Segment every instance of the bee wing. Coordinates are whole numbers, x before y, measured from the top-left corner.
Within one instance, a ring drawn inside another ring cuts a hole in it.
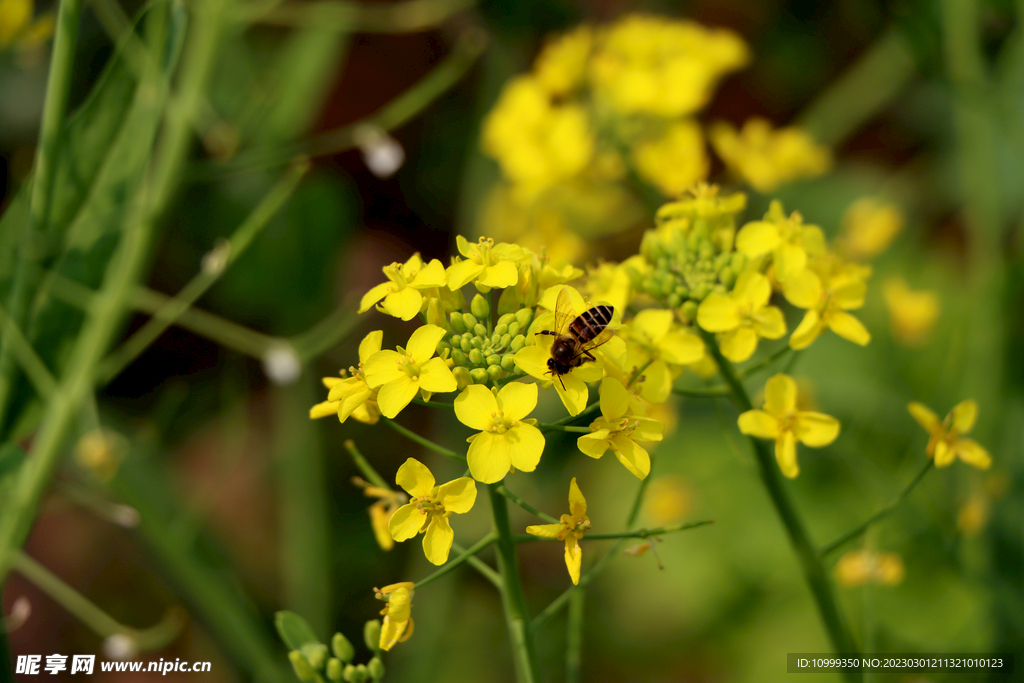
[[[578,346],[577,352],[574,357],[578,357],[601,346],[609,341],[614,335],[615,330],[611,327],[605,327],[591,340]]]
[[[555,317],[554,332],[557,336],[563,334],[566,330],[570,322],[576,318],[576,314],[573,308],[569,294],[568,289],[563,287],[558,294],[554,313]]]

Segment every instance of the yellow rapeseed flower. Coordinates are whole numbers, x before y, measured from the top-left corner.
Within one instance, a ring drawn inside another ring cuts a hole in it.
[[[515,285],[518,280],[518,263],[529,258],[530,254],[516,244],[500,243],[496,244],[493,240],[481,237],[475,245],[460,235],[456,238],[458,250],[466,260],[456,260],[447,270],[448,286],[454,291],[473,281],[479,290],[486,292],[491,288],[506,288]]]
[[[370,356],[363,365],[367,387],[378,388],[377,402],[382,415],[393,419],[420,391],[430,393],[447,393],[457,390],[457,381],[443,359],[434,356],[438,344],[446,333],[444,329],[435,325],[428,324],[419,328],[411,335],[406,349],[400,352],[388,350],[379,351]]]
[[[375,597],[379,600],[385,600],[386,604],[381,613],[383,620],[379,643],[380,649],[387,651],[399,642],[404,642],[413,634],[414,624],[411,615],[411,602],[414,592],[414,584],[409,581],[389,585],[379,589],[375,588]]]
[[[437,566],[446,563],[454,538],[454,533],[447,519],[453,514],[467,513],[474,505],[477,493],[475,482],[470,477],[461,477],[440,486],[435,486],[435,479],[427,467],[413,458],[408,458],[397,472],[396,481],[411,497],[410,502],[397,510],[390,520],[389,530],[394,540],[400,543],[424,532],[423,547],[426,559]]]
[[[710,164],[699,124],[690,118],[669,123],[658,137],[643,138],[633,146],[631,153],[632,163],[638,175],[658,189],[665,196],[676,197],[699,181],[707,177]]]
[[[903,228],[904,217],[899,205],[884,202],[875,197],[864,197],[852,203],[846,210],[842,218],[842,234],[838,241],[839,246],[846,257],[856,260],[869,260],[883,252]]]
[[[638,442],[662,441],[664,424],[656,420],[645,417],[635,399],[618,380],[610,377],[602,380],[599,391],[602,416],[589,425],[592,433],[579,437],[577,444],[579,449],[588,456],[598,459],[609,449],[613,451],[620,462],[636,477],[643,479],[650,473],[650,458],[648,453]]]
[[[415,317],[422,309],[424,297],[421,291],[446,285],[445,269],[439,260],[434,259],[425,265],[417,252],[404,264],[394,263],[382,269],[389,281],[373,287],[361,298],[359,313],[364,312],[383,299],[383,303],[377,308],[382,312],[407,321]]]
[[[757,272],[748,271],[738,278],[732,291],[729,295],[713,292],[700,303],[697,313],[697,323],[704,330],[718,334],[718,341],[723,355],[730,360],[736,362],[744,361],[751,357],[756,349],[760,338],[777,339],[785,335],[786,331],[785,321],[781,310],[768,304],[771,294],[771,284],[767,277]]]
[[[408,502],[408,495],[376,486],[358,477],[353,477],[353,483],[363,489],[364,494],[368,497],[377,499],[368,509],[372,529],[376,540],[381,549],[387,551],[393,547],[394,541],[389,530],[389,525],[391,518],[400,507]]]
[[[350,377],[325,377],[322,381],[329,390],[328,400],[312,407],[310,411],[311,420],[335,414],[343,424],[350,416],[359,421],[369,424],[377,424],[380,414],[377,399],[378,389],[368,386],[364,372],[364,365],[370,357],[381,350],[383,331],[375,331],[368,334],[359,344],[359,367],[349,367]]]
[[[511,382],[500,389],[496,394],[482,385],[470,385],[455,399],[454,407],[457,418],[465,425],[480,431],[469,438],[470,446],[467,457],[471,474],[478,481],[489,484],[499,481],[512,470],[534,471],[541,457],[545,443],[544,437],[532,419],[525,419],[536,406],[538,395],[537,385]]]
[[[774,440],[776,458],[782,472],[786,477],[793,478],[799,473],[796,445],[798,441],[810,447],[823,447],[833,442],[839,434],[840,424],[835,418],[821,412],[801,411],[797,409],[797,385],[790,376],[779,373],[766,382],[764,410],[748,410],[739,416],[738,423],[740,431],[747,435]]]
[[[583,84],[586,73],[587,62],[593,46],[593,28],[587,25],[582,25],[547,42],[535,62],[533,70],[537,80],[547,92],[556,97],[563,97],[579,89]]]
[[[907,346],[922,346],[928,343],[940,313],[940,299],[936,292],[929,290],[911,290],[904,279],[897,277],[887,279],[883,286],[883,296],[889,315],[891,332],[896,341]]]
[[[825,237],[820,227],[803,223],[803,218],[798,211],[786,216],[781,202],[773,200],[763,220],[749,222],[740,229],[736,236],[736,249],[749,258],[756,259],[771,254],[773,277],[780,283],[785,283],[788,278],[804,270],[810,258],[826,253]]]
[[[936,467],[947,467],[958,457],[966,463],[981,469],[988,469],[991,464],[991,457],[985,448],[973,440],[960,436],[972,430],[976,421],[978,408],[974,400],[968,399],[956,405],[944,420],[940,421],[936,414],[923,404],[918,402],[908,403],[908,410],[916,421],[929,433],[930,437],[926,450],[928,457],[933,458]]]
[[[626,368],[644,368],[642,375],[643,379],[639,384],[641,396],[652,403],[663,403],[670,395],[674,378],[680,374],[681,366],[697,362],[706,354],[703,341],[688,329],[675,323],[672,311],[659,309],[647,309],[638,313],[628,325],[628,334],[630,342],[627,346]],[[626,382],[633,372],[626,371]]]
[[[841,337],[862,346],[870,343],[871,335],[861,322],[847,311],[862,308],[866,291],[866,279],[870,274],[870,268],[843,262],[835,255],[827,255],[814,260],[809,267],[788,278],[783,285],[783,292],[788,301],[797,307],[807,309],[804,318],[792,334],[789,341],[790,347],[796,350],[806,348],[828,328]]]
[[[876,552],[863,549],[848,552],[837,563],[835,572],[838,584],[848,587],[854,587],[866,584],[873,584],[893,586],[902,582],[905,572],[902,559],[898,554],[891,552]]]
[[[768,193],[780,186],[798,179],[820,175],[831,167],[831,154],[827,148],[819,145],[804,131],[796,127],[788,127],[774,130],[767,120],[755,117],[747,120],[740,132],[722,121],[710,127],[708,134],[713,147],[726,166],[759,192]]]
[[[562,515],[558,524],[533,525],[526,528],[527,533],[537,536],[548,538],[556,538],[565,542],[565,562],[571,578],[574,584],[578,584],[580,575],[582,553],[579,541],[591,525],[589,518],[586,514],[587,508],[586,501],[577,485],[575,477],[570,483],[569,499],[570,513]]]

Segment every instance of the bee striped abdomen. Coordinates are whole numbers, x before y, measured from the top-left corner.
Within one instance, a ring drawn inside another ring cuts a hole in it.
[[[581,342],[587,342],[595,338],[611,321],[614,310],[612,306],[598,305],[582,313],[573,320],[570,325],[570,333]]]

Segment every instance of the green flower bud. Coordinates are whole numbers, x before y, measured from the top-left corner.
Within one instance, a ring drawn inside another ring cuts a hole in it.
[[[468,358],[471,365],[475,366],[479,366],[483,364],[483,355],[479,349],[473,348],[468,355]]]
[[[516,367],[514,360],[514,356],[511,354],[507,354],[502,356],[500,365],[502,369],[508,372],[514,372]]]
[[[507,333],[514,337],[519,334],[519,333],[522,328],[518,321],[513,320],[507,327]]]
[[[732,269],[727,267],[720,271],[719,279],[726,289],[731,290],[736,280],[736,274]]]
[[[512,334],[505,333],[501,338],[496,345],[498,349],[504,349],[508,347],[512,340]]]
[[[473,383],[472,377],[468,368],[463,366],[458,366],[452,369],[452,372],[457,382],[457,386],[460,391]]]
[[[308,683],[314,680],[315,676],[315,672],[300,652],[296,650],[289,652],[288,657],[292,665],[296,675],[302,683]]]
[[[483,340],[479,337],[473,337],[471,340],[471,344],[472,348],[477,349],[482,349],[483,344]]]
[[[450,342],[445,341],[440,341],[437,346],[438,354],[447,353],[449,356],[452,349]]]
[[[354,656],[354,648],[350,641],[340,632],[334,635],[331,642],[331,649],[335,657],[345,662],[349,662]]]
[[[521,328],[528,328],[533,319],[534,313],[533,309],[529,308],[525,308],[515,312],[515,320],[520,324]]]
[[[466,354],[460,349],[456,349],[452,351],[452,356],[454,363],[458,366],[469,366],[469,361]]]
[[[521,334],[514,337],[511,341],[509,348],[512,353],[515,353],[525,347],[526,343],[526,339],[524,335]]]
[[[325,665],[329,654],[327,646],[321,643],[308,643],[301,648],[302,654],[312,667],[316,670],[322,669]]]
[[[441,304],[440,299],[433,298],[428,301],[426,312],[426,318],[428,323],[433,324],[442,328],[449,332],[452,331]]]
[[[476,294],[473,298],[470,307],[472,314],[478,319],[487,319],[490,315],[490,306],[488,300],[480,294]]]
[[[455,311],[450,314],[451,329],[455,332],[461,334],[467,332],[467,328],[465,324],[463,314],[459,311]]]
[[[356,668],[357,683],[362,683],[370,679],[368,668],[363,664],[358,664]]]
[[[378,658],[374,656],[367,664],[367,668],[374,681],[377,681],[383,678],[384,674],[384,667],[382,661]]]
[[[381,621],[377,620],[370,620],[365,623],[364,628],[364,641],[366,645],[371,651],[376,652],[380,650]]]
[[[343,680],[347,683],[357,683],[357,670],[355,666],[351,664],[348,665],[343,668]]]
[[[327,663],[326,672],[327,677],[331,682],[340,683],[343,679],[343,674],[344,666],[341,660],[332,657]]]
[[[679,294],[673,293],[667,297],[666,302],[669,308],[676,308],[680,306],[682,302],[682,298]]]
[[[495,325],[499,326],[503,325],[507,327],[508,326],[515,322],[515,317],[513,313],[509,313],[500,316],[497,321]]]
[[[489,378],[492,382],[496,382],[505,376],[505,373],[499,365],[490,365],[487,369],[487,373]]]
[[[482,338],[487,337],[487,329],[482,323],[478,323],[474,326],[473,330],[476,336]]]
[[[500,365],[501,361],[501,356],[496,354],[491,354],[486,357],[486,364],[489,366],[496,366]]]
[[[479,322],[475,316],[471,313],[463,314],[463,322],[465,326],[467,331],[473,329]]]
[[[691,323],[696,320],[698,305],[695,301],[691,300],[684,302],[681,308],[681,312],[682,316],[686,321]]]
[[[506,324],[500,323],[495,327],[494,334],[499,338],[505,334],[509,332],[509,326]]]
[[[490,343],[492,348],[500,345],[501,335],[496,332],[490,336]]]
[[[459,346],[464,353],[469,353],[473,347],[472,343],[473,339],[468,336],[462,336],[460,340]]]
[[[488,380],[489,376],[486,369],[478,367],[471,370],[470,374],[475,384],[485,384]]]

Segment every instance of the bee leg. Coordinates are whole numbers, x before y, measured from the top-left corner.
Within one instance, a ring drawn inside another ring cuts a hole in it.
[[[588,351],[585,350],[581,352],[591,361],[595,361],[596,363],[596,358]],[[587,361],[582,361],[585,362]]]
[[[546,335],[557,336],[557,334],[553,331],[547,330],[543,330],[535,333],[535,335]]]
[[[558,376],[559,380],[559,381],[562,386],[563,390],[565,390],[565,387],[564,382],[561,375]]]

